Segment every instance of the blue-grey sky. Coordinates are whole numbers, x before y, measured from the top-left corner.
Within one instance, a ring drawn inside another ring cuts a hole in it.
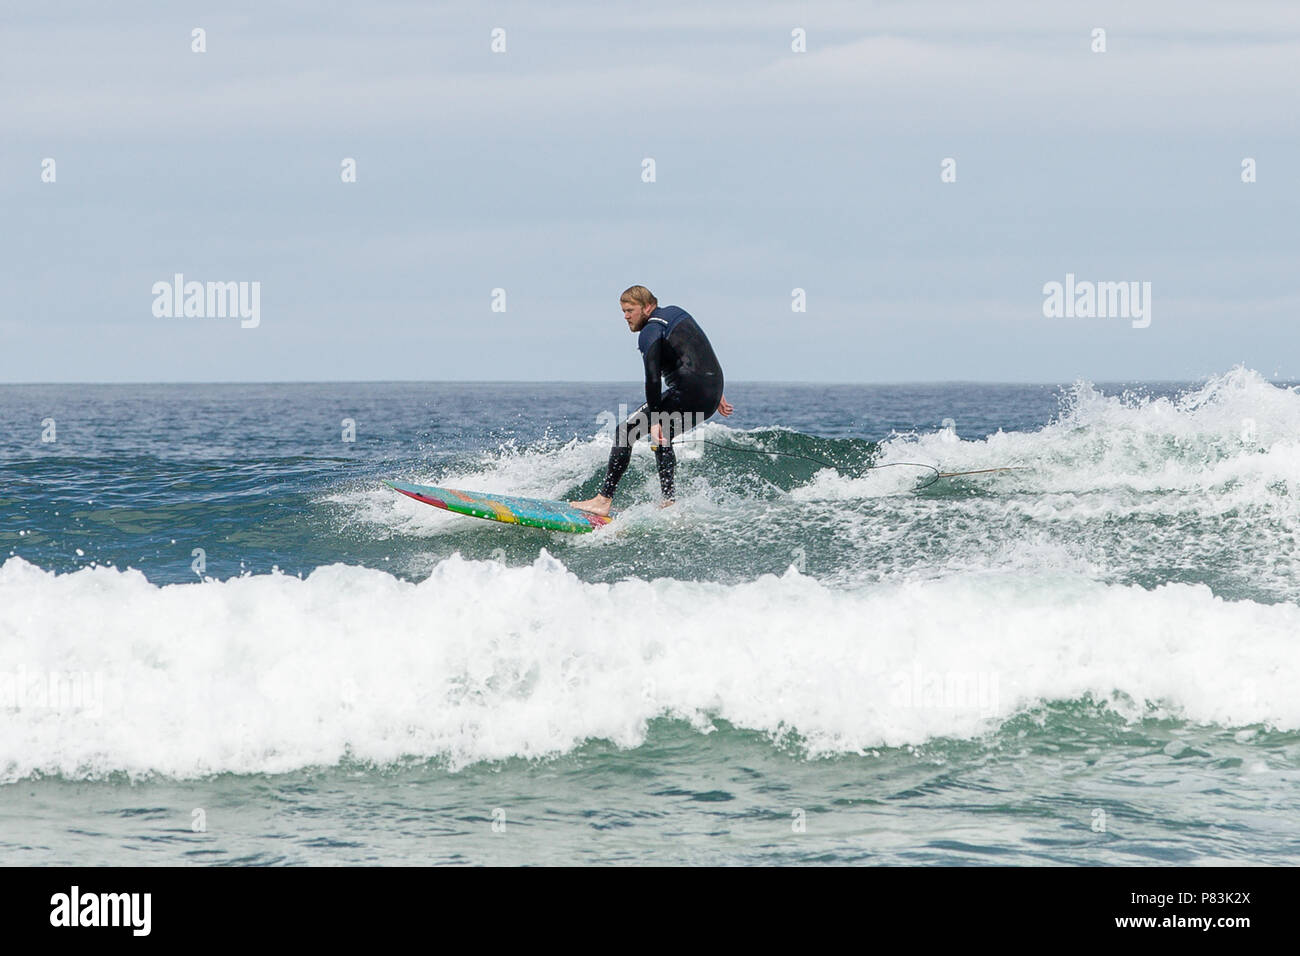
[[[637,381],[640,360],[617,307],[620,290],[636,282],[693,313],[712,338],[729,381],[1029,381],[1193,379],[1243,363],[1266,374],[1298,379],[1300,6],[1279,0],[1108,2],[846,2],[238,3],[13,4],[0,10],[0,203],[4,209],[0,381],[229,381],[489,379]],[[1082,280],[1151,282],[1151,325],[1141,329],[1122,318],[1044,318],[1042,286],[1070,273]],[[245,330],[236,319],[154,317],[152,286],[178,273],[188,280],[261,282],[260,326]],[[957,182],[940,182],[941,162],[956,159]],[[340,181],[344,158],[356,159],[357,183]],[[792,289],[806,289],[807,312],[791,311]],[[1244,158],[1256,160],[1258,182],[1242,183]],[[191,52],[193,29],[206,30],[206,53]],[[806,29],[807,53],[791,50],[794,29]],[[493,28],[505,30],[505,53],[491,51]],[[493,289],[506,290],[506,312],[492,311]],[[41,182],[45,159],[55,160],[56,182]],[[654,159],[656,182],[641,181],[645,158]],[[1105,29],[1105,53],[1093,52],[1095,28]]]

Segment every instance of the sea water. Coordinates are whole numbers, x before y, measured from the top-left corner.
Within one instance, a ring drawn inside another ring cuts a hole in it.
[[[679,440],[676,505],[661,510],[653,454],[642,442],[617,493],[618,521],[592,534],[572,535],[455,516],[393,493],[383,478],[532,497],[589,498],[600,485],[618,407],[640,404],[634,384],[494,383],[2,386],[0,446],[0,857],[8,864],[706,863],[1223,864],[1300,863],[1300,393],[1240,367],[1197,383],[1051,386],[728,384],[733,417],[714,417]],[[937,480],[924,464],[946,471],[1010,470]]]

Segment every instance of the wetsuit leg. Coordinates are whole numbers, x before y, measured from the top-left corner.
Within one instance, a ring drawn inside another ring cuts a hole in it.
[[[676,460],[671,444],[676,437],[708,418],[716,411],[717,402],[706,408],[699,407],[699,397],[693,396],[693,402],[671,389],[661,398],[661,410],[657,413],[648,413],[646,404],[642,406],[617,428],[609,459],[606,476],[598,494],[611,499],[630,461],[632,447],[640,438],[649,436],[651,424],[661,423],[666,441],[655,450],[656,461],[663,498],[671,502],[675,496],[674,480]]]
[[[676,460],[671,444],[666,443],[655,448],[656,463],[660,482],[662,498],[666,501],[672,501],[675,497],[674,479]]]
[[[609,458],[606,475],[599,492],[601,496],[612,498],[619,482],[629,464],[632,446],[641,438],[648,435],[650,422],[645,404],[617,427]]]
[[[664,413],[658,420],[662,426],[665,440],[655,451],[662,496],[664,500],[670,502],[675,499],[675,470],[676,460],[672,445],[673,440],[684,432],[707,419],[716,409],[716,402],[709,409],[681,408],[685,403],[677,400],[666,403],[671,407],[664,409]]]

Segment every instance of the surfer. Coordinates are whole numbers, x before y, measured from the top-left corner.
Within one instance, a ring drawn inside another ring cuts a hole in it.
[[[723,394],[723,373],[708,339],[690,314],[675,306],[660,307],[654,295],[645,286],[630,286],[619,299],[630,332],[639,333],[638,346],[644,358],[646,403],[617,427],[606,475],[598,494],[590,500],[569,502],[574,506],[600,515],[608,515],[615,490],[630,460],[632,446],[642,437],[649,436],[654,447],[664,507],[673,503],[675,458],[671,443],[678,435],[710,417],[716,411],[728,417],[734,410]],[[661,376],[666,387],[661,390]]]

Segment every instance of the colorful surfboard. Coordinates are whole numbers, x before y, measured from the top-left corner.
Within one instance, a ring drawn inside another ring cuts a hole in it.
[[[391,481],[384,481],[389,487],[416,500],[459,514],[508,523],[574,533],[590,532],[610,522],[617,512],[613,512],[607,517],[587,512],[560,501],[507,496]]]

